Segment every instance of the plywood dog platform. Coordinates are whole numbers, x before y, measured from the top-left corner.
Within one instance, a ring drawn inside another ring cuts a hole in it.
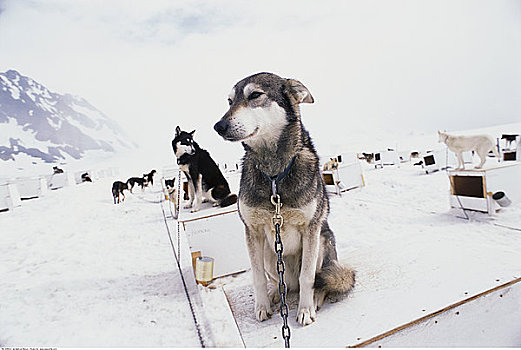
[[[521,241],[508,236],[496,237],[488,245],[476,242],[471,235],[456,236],[452,231],[444,235],[425,235],[391,243],[358,252],[350,256],[347,262],[357,270],[357,280],[354,290],[343,299],[335,303],[326,303],[317,314],[317,320],[306,328],[295,323],[296,307],[296,295],[290,296],[290,307],[291,347],[359,347],[396,346],[419,347],[515,346],[521,344],[521,302]],[[239,287],[225,284],[224,288],[243,341],[246,347],[282,347],[281,331],[281,319],[277,309],[269,320],[259,323],[254,316],[254,297],[253,288],[250,284]]]
[[[214,259],[213,276],[215,278],[243,271],[250,267],[244,236],[244,226],[239,217],[236,205],[223,208],[216,208],[211,206],[211,203],[205,203],[201,206],[201,210],[195,213],[190,213],[189,209],[180,209],[179,221],[181,228],[186,235],[191,252],[210,257]]]

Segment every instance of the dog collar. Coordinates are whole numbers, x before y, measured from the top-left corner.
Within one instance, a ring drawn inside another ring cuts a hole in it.
[[[296,154],[291,160],[286,168],[280,173],[276,175],[272,176],[270,176],[263,172],[262,170],[258,169],[264,177],[265,178],[271,183],[272,189],[272,193],[274,197],[277,195],[277,185],[287,176],[293,165],[296,158]]]
[[[184,154],[177,158],[177,164],[180,165],[188,164],[190,161],[190,155],[186,154]]]

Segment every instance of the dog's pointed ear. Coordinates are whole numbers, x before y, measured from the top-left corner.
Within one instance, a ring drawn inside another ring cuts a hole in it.
[[[193,138],[193,134],[194,135],[196,130],[194,130],[190,132],[190,134]]]
[[[178,126],[177,125],[175,132],[176,130],[176,137],[180,135],[181,131],[180,127]]]
[[[293,79],[287,79],[286,81],[287,91],[293,98],[297,104],[304,103],[314,103],[314,99],[309,91],[300,81]]]

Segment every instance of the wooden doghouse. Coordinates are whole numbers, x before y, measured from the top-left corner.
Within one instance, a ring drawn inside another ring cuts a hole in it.
[[[390,149],[388,149],[388,150],[380,152],[382,165],[394,165],[399,164],[400,160],[399,159],[398,152],[394,150]]]
[[[424,170],[427,174],[441,170],[444,170],[449,167],[449,164],[455,164],[455,156],[451,151],[448,155],[445,151],[437,150],[439,151],[431,151],[426,153],[422,155],[422,159],[423,163],[422,166]]]
[[[213,276],[215,278],[243,271],[249,268],[250,264],[244,234],[244,226],[239,217],[236,205],[225,208],[213,208],[210,203],[204,203],[201,207],[200,211],[196,213],[190,213],[190,210],[181,208],[178,220],[181,226],[181,230],[185,233],[193,257],[200,256],[207,256],[214,259]]]
[[[411,152],[405,151],[399,151],[398,154],[398,158],[400,162],[401,163],[405,163],[410,161],[411,157]]]
[[[502,163],[497,166],[484,169],[454,170],[449,171],[450,182],[451,186],[449,198],[451,207],[485,212],[491,215],[501,208],[497,200],[493,198],[493,194],[502,192],[513,202],[517,202],[521,201],[521,163]]]
[[[501,142],[498,141],[499,147],[501,151],[503,161],[521,161],[521,152],[520,150],[521,146],[521,142],[520,135],[516,134],[503,134],[501,138]]]
[[[427,174],[440,170],[444,170],[450,168],[455,168],[457,165],[457,160],[455,155],[453,152],[445,150],[437,150],[433,151],[429,151],[422,155],[423,168]],[[469,152],[464,152],[462,153],[464,164],[472,164],[473,162],[472,154]]]
[[[43,195],[47,192],[47,180],[42,177],[29,177],[27,178],[17,178],[16,182],[21,200],[37,198]]]
[[[12,210],[16,207],[21,206],[21,201],[19,193],[16,184],[12,183],[6,183],[0,185],[0,211],[8,210]]]
[[[72,185],[76,183],[74,176],[74,173],[68,172],[62,172],[64,173],[59,173],[53,174],[47,177],[47,181],[48,183],[49,189],[53,190],[62,188],[68,185]]]
[[[362,169],[359,159],[356,159],[349,163],[339,163],[338,169],[323,171],[322,176],[328,192],[340,194],[340,193],[348,190],[365,186]]]
[[[379,165],[382,169],[383,167],[383,163],[382,156],[381,152],[375,152],[373,158],[373,162],[376,169]]]

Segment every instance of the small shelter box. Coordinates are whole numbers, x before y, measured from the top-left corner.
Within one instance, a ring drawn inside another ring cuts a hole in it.
[[[501,151],[503,161],[521,161],[521,144],[520,135],[516,134],[503,134],[501,138],[501,144],[498,139],[499,147]]]
[[[13,209],[13,206],[9,191],[6,183],[5,185],[0,185],[0,211],[11,210]]]
[[[446,150],[437,150],[433,151],[429,151],[423,155],[422,154],[423,168],[427,174],[433,172],[450,168],[455,168],[457,165],[457,160],[455,155],[453,152]],[[462,153],[464,164],[473,164],[473,159],[472,154],[469,152],[464,152]]]
[[[74,174],[69,172],[62,172],[64,173],[59,173],[53,174],[48,177],[48,183],[49,189],[53,190],[65,187],[69,184],[71,185],[76,183],[75,179],[74,178]]]
[[[402,163],[409,162],[411,158],[411,152],[403,151],[399,151],[398,154],[399,161]]]
[[[501,165],[484,169],[460,170],[450,170],[449,173],[451,188],[449,198],[451,207],[480,211],[485,212],[491,215],[503,206],[507,197],[509,202],[519,203],[521,200],[521,163],[501,163]]]
[[[322,175],[327,191],[339,194],[348,190],[365,186],[362,169],[359,159],[355,159],[353,162],[340,164],[337,169],[323,171]]]
[[[448,165],[453,164],[457,163],[453,152],[449,152],[448,155],[446,151],[439,150],[437,151],[430,151],[423,155],[422,156],[423,164],[423,168],[426,174],[441,170],[445,170],[451,166]]]
[[[395,165],[400,163],[398,162],[400,162],[398,153],[394,150],[388,149],[388,150],[380,152],[381,160],[382,164],[385,165]]]
[[[30,199],[39,197],[43,195],[47,192],[47,182],[45,178],[35,177],[30,177],[26,178],[20,178],[16,180],[19,194],[21,199]]]
[[[9,183],[5,183],[0,185],[0,211],[7,210],[12,210],[16,207],[21,206],[21,201],[19,193],[16,184]]]
[[[382,156],[381,152],[375,152],[373,158],[373,162],[376,169],[379,165],[382,169],[383,167],[383,163]]]
[[[162,168],[162,174],[164,178],[170,180],[177,177],[179,173],[179,169],[178,167],[166,166]],[[176,183],[177,185],[177,181],[176,179]]]
[[[217,209],[212,207],[202,206],[200,211],[192,214],[187,210],[181,209],[180,218],[181,229],[185,232],[190,250],[194,254],[200,254],[214,259],[213,274],[213,278],[220,277],[239,272],[244,271],[250,267],[244,233],[244,226],[238,215],[237,206]]]

